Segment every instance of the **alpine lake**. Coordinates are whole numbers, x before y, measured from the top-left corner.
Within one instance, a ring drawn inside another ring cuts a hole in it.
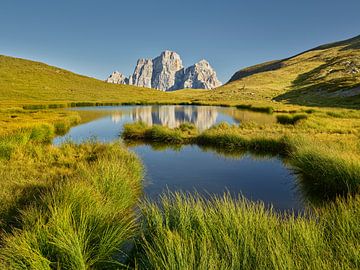
[[[301,212],[306,204],[297,181],[297,177],[291,168],[279,157],[254,155],[250,153],[227,153],[218,149],[205,148],[195,145],[169,146],[140,143],[125,145],[139,156],[145,166],[144,196],[152,200],[157,200],[161,194],[168,192],[182,191],[188,193],[197,193],[205,197],[227,193],[235,198],[242,196],[253,201],[261,201],[268,207],[272,207],[277,211]],[[155,124],[174,128],[183,123],[193,123],[200,132],[222,122],[226,122],[232,125],[241,125],[247,122],[254,122],[264,124],[270,124],[276,121],[275,117],[269,114],[240,110],[229,107],[174,105],[163,105],[153,106],[147,105],[145,106],[111,106],[70,108],[82,113],[92,115],[89,120],[70,129],[66,135],[55,137],[53,144],[59,145],[67,141],[78,143],[90,140],[109,142],[120,140],[124,124],[134,122],[143,122],[150,126]]]

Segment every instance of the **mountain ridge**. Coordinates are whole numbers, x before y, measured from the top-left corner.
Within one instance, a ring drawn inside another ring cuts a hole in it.
[[[186,68],[183,65],[180,56],[175,52],[167,50],[161,53],[161,55],[153,59],[138,59],[135,69],[133,74],[128,77],[117,71],[113,72],[105,81],[109,83],[126,84],[156,89],[164,91],[170,91],[182,89],[212,89],[220,86],[221,84],[217,77],[216,73],[209,63],[204,59],[203,59],[191,66]]]

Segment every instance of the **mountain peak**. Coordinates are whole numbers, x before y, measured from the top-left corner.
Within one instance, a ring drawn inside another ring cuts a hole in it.
[[[164,50],[161,54],[161,56],[176,56],[180,58],[179,54],[174,51],[168,50]]]
[[[203,59],[201,60],[194,65],[206,66],[210,66],[209,62],[207,60]]]
[[[107,79],[106,82],[110,83],[121,84],[128,84],[128,80],[123,74],[118,71],[114,71]]]
[[[208,89],[212,89],[221,85],[221,82],[216,78],[216,73],[210,65],[209,62],[203,59],[188,68],[184,69],[181,58],[175,51],[165,50],[157,57],[153,59],[140,59],[138,60],[133,74],[128,79],[119,72],[113,72],[106,81],[110,83],[129,84],[143,87],[154,88],[159,90],[168,91],[185,88]]]

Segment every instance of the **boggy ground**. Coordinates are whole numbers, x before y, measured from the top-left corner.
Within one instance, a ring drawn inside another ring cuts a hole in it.
[[[72,125],[80,121],[86,121],[98,116],[92,115],[82,119],[75,112],[32,110],[28,114],[38,114],[45,118],[24,125],[11,122],[14,128],[0,138],[1,209],[0,264],[6,269],[118,269],[122,268],[161,269],[301,269],[308,267],[315,269],[359,269],[360,225],[359,183],[360,175],[358,134],[360,117],[357,111],[342,110],[334,111],[304,109],[291,113],[284,110],[275,114],[291,117],[299,114],[308,116],[294,123],[244,124],[236,127],[222,124],[200,133],[191,125],[185,124],[174,130],[158,126],[148,127],[140,123],[128,125],[123,136],[134,139],[143,139],[171,144],[196,143],[201,145],[218,147],[222,151],[233,151],[244,150],[270,154],[281,154],[290,160],[307,181],[302,184],[309,193],[326,195],[326,201],[313,207],[310,213],[300,216],[277,213],[267,209],[259,202],[249,202],[242,198],[235,200],[225,195],[206,202],[197,195],[165,194],[160,206],[147,201],[140,203],[142,170],[141,162],[119,143],[107,145],[92,142],[76,145],[69,143],[57,148],[49,144],[55,134],[63,134]],[[26,110],[22,119],[35,119],[28,116]],[[12,118],[8,121],[20,121]]]
[[[358,65],[358,37],[348,42],[322,47],[282,61],[280,68],[247,76],[212,91],[200,90],[185,90],[168,93],[129,86],[109,84],[37,62],[0,56],[0,211],[0,269],[119,269],[124,268],[159,269],[360,269],[360,262],[359,135],[360,125],[359,96],[332,95],[334,91],[357,88],[360,83],[358,73],[349,72],[348,59],[355,59],[349,66]],[[49,144],[55,134],[64,134],[72,125],[98,117],[96,113],[83,115],[57,108],[76,106],[118,105],[121,104],[180,104],[237,106],[241,109],[275,113],[278,123],[264,124],[248,124],[235,127],[221,125],[200,134],[189,125],[173,130],[160,127],[128,126],[126,136],[171,144],[194,143],[218,147],[222,151],[252,151],[285,155],[304,177],[304,187],[317,198],[320,193],[329,199],[318,205],[307,216],[286,216],[267,210],[259,203],[248,202],[242,198],[234,200],[226,196],[206,202],[197,196],[166,195],[159,206],[143,201],[138,210],[141,187],[142,170],[140,161],[120,144],[105,145],[93,142],[78,145],[66,144],[58,148]],[[345,107],[354,109],[334,109],[334,107]],[[314,105],[322,108],[299,106]]]
[[[184,90],[171,93],[107,84],[52,67],[26,62],[2,58],[3,66],[0,107],[0,263],[1,269],[119,269],[123,268],[162,269],[356,269],[360,267],[359,194],[360,169],[359,149],[360,113],[356,110],[294,106],[266,100],[257,95],[249,97],[231,83],[215,91]],[[302,188],[316,199],[321,194],[328,200],[321,200],[307,216],[286,216],[267,210],[259,203],[248,202],[244,199],[234,200],[226,196],[206,202],[196,195],[191,197],[180,194],[165,195],[160,206],[145,201],[140,203],[142,170],[141,162],[120,144],[106,145],[92,142],[76,145],[69,143],[59,147],[51,146],[51,140],[57,134],[64,134],[73,125],[99,117],[99,111],[87,114],[61,109],[65,107],[113,104],[179,104],[237,106],[237,108],[275,114],[278,123],[249,123],[234,127],[222,124],[200,134],[189,124],[174,130],[161,127],[147,127],[141,124],[128,125],[124,134],[127,138],[161,142],[171,145],[194,143],[228,152],[251,151],[285,156],[304,177]],[[264,89],[257,84],[260,92]],[[40,71],[35,76],[33,70]]]
[[[226,195],[207,201],[196,195],[190,196],[183,194],[165,194],[160,205],[144,201],[140,205],[142,169],[141,162],[121,144],[102,144],[90,142],[79,145],[68,143],[60,147],[55,147],[49,144],[54,133],[54,127],[46,124],[36,128],[21,131],[16,135],[1,138],[4,145],[11,140],[12,148],[1,158],[0,165],[1,183],[0,234],[0,264],[5,269],[120,269],[124,268],[153,269],[301,269],[308,267],[314,269],[356,269],[359,265],[360,230],[358,225],[360,200],[358,195],[341,198],[317,208],[304,216],[284,215],[268,210],[259,202],[250,202],[243,198],[235,200]]]
[[[1,202],[0,211],[0,269],[118,269],[127,259],[120,250],[138,233],[137,217],[134,210],[141,192],[142,167],[137,157],[119,144],[105,145],[91,142],[80,145],[66,144],[58,148],[46,143],[51,137],[46,126],[41,130],[22,131],[17,138],[11,138],[13,147],[10,153],[1,156],[0,167],[1,182],[0,193]],[[36,139],[30,137],[34,132],[38,132]]]
[[[122,136],[127,142],[131,140],[170,144],[194,144],[216,147],[228,152],[242,150],[275,155],[281,155],[287,159],[301,176],[307,187],[312,187],[314,193],[320,194],[324,197],[333,198],[340,194],[357,194],[360,190],[360,161],[358,140],[359,136],[359,114],[355,111],[338,113],[321,111],[310,111],[302,114],[287,114],[281,113],[277,114],[277,123],[260,124],[254,123],[246,123],[231,126],[225,123],[213,127],[200,134],[193,125],[184,124],[175,129],[159,126],[149,127],[142,123],[126,124]]]

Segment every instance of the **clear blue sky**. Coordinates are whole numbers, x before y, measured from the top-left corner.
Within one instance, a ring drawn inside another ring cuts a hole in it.
[[[228,80],[234,72],[241,68],[261,62],[286,57],[321,44],[344,39],[360,34],[360,0],[237,0],[212,1],[208,0],[152,0],[123,1],[107,0],[57,0],[1,0],[0,9],[0,54],[8,55],[41,61],[79,73],[101,79],[105,79],[109,73],[116,69],[127,75],[133,72],[137,58],[153,58],[165,49],[174,50],[180,54],[185,65],[190,65],[203,58],[207,59],[216,70],[220,79],[224,82]]]

